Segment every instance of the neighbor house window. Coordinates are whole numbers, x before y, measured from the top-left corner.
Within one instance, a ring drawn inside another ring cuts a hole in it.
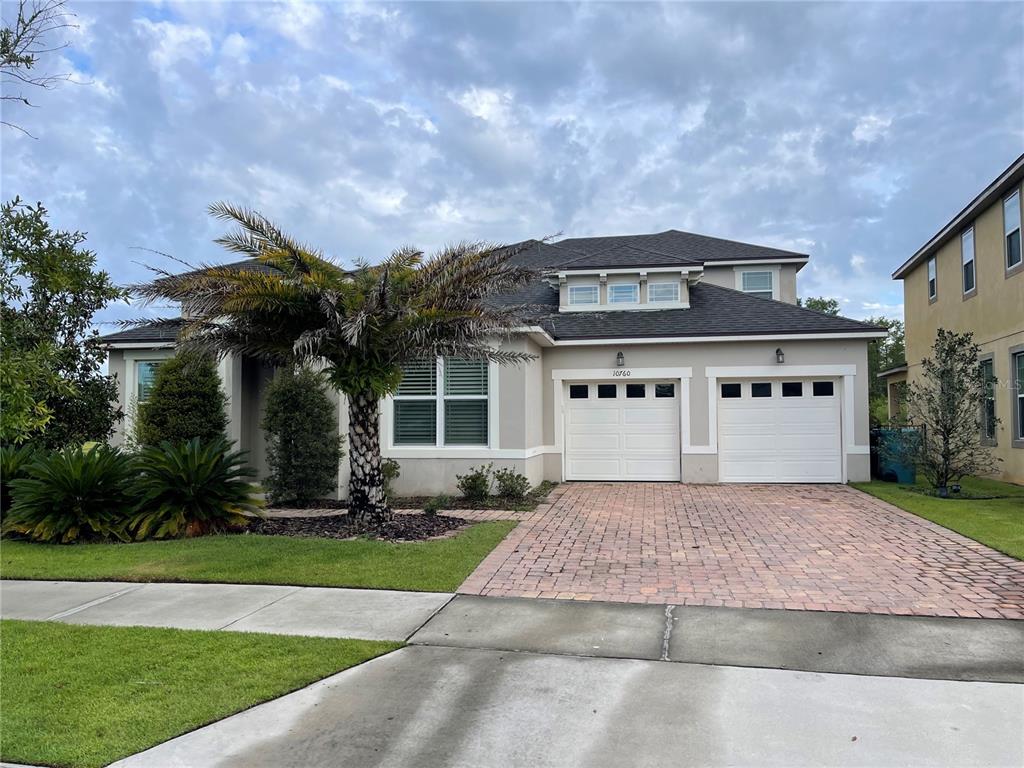
[[[159,366],[163,361],[136,361],[136,394],[138,402],[142,403],[147,401],[154,385],[156,373]]]
[[[659,303],[663,302],[670,303],[675,303],[679,302],[680,292],[680,287],[679,282],[648,283],[648,303]]]
[[[961,237],[962,271],[963,293],[966,294],[975,290],[976,286],[975,261],[974,234],[973,227],[963,233]]]
[[[936,260],[934,256],[929,259],[927,264],[928,286],[928,292],[929,300],[934,300],[937,296],[937,275]]]
[[[569,305],[586,305],[599,303],[599,286],[595,285],[575,285],[569,287],[568,291],[569,301]]]
[[[608,286],[608,304],[634,304],[639,302],[639,284],[612,284]]]
[[[417,361],[406,365],[403,370],[403,380],[394,398],[394,422],[393,445],[444,445],[449,446],[488,445],[489,373],[487,360],[445,358],[439,362],[434,360]]]
[[[769,299],[773,298],[773,272],[769,271],[748,271],[741,274],[741,290],[745,293]]]
[[[984,382],[984,399],[981,417],[981,432],[983,440],[987,442],[994,442],[996,437],[996,426],[995,381],[993,361],[990,359],[981,361],[980,365]]]
[[[1011,361],[1015,387],[1014,386],[1015,402],[1016,430],[1015,439],[1018,441],[1024,441],[1024,352],[1019,352],[1012,355]]]
[[[1004,220],[1004,234],[1006,265],[1007,269],[1011,269],[1021,264],[1022,258],[1020,197],[1019,191],[1015,191],[1005,199],[1003,204]]]

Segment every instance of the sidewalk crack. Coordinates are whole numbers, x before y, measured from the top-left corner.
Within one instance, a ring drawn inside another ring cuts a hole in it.
[[[675,621],[673,617],[674,605],[666,605],[665,610],[665,626],[663,636],[662,651],[660,661],[669,661],[669,649],[670,641]]]

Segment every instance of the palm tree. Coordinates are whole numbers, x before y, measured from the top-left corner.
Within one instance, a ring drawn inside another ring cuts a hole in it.
[[[182,303],[184,322],[178,338],[181,346],[221,354],[232,353],[251,356],[278,365],[305,363],[323,366],[331,383],[347,396],[349,419],[349,512],[362,521],[380,522],[391,515],[383,487],[379,433],[379,400],[397,390],[405,363],[438,356],[459,356],[516,365],[533,356],[500,349],[495,343],[510,336],[522,323],[524,307],[489,301],[489,297],[521,288],[534,274],[511,260],[518,249],[479,243],[449,245],[429,258],[413,248],[399,248],[380,264],[357,263],[354,270],[346,270],[313,248],[294,240],[257,212],[218,202],[208,209],[213,217],[237,224],[237,228],[214,242],[233,252],[253,257],[255,269],[205,266],[178,276],[159,269],[155,280],[133,288],[144,301],[169,300]]]

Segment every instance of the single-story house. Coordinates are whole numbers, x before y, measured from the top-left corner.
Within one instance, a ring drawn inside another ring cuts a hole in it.
[[[497,300],[534,307],[520,334],[503,343],[536,356],[519,367],[445,359],[409,368],[399,391],[382,404],[382,453],[401,463],[398,493],[452,492],[457,475],[482,462],[516,469],[538,484],[542,479],[786,483],[838,483],[869,479],[868,343],[886,334],[878,327],[796,306],[796,274],[809,260],[808,255],[672,230],[648,235],[576,238],[530,244],[515,255],[539,274],[531,286]],[[144,399],[156,365],[174,352],[174,329],[141,326],[106,336],[110,371],[117,377],[127,417],[114,441],[124,440],[136,401]],[[265,448],[259,425],[264,393],[274,371],[257,360],[227,357],[220,364],[229,410],[229,431],[260,471],[265,470]],[[344,461],[339,471],[339,494],[345,494],[348,467]],[[346,408],[338,408],[338,430],[347,434]],[[234,265],[241,269],[263,268],[251,261]]]

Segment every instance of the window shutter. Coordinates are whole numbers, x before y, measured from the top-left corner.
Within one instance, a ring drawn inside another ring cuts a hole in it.
[[[434,358],[412,361],[403,366],[403,378],[396,394],[400,396],[430,396],[436,394],[436,364]]]
[[[456,358],[446,358],[444,367],[445,371],[445,395],[473,395],[486,396],[488,392],[488,366],[487,361]]]
[[[436,441],[436,400],[394,400],[394,445],[434,445]]]
[[[444,428],[446,445],[486,445],[488,441],[488,427],[487,418],[488,404],[486,400],[447,400],[445,404],[445,417]]]

